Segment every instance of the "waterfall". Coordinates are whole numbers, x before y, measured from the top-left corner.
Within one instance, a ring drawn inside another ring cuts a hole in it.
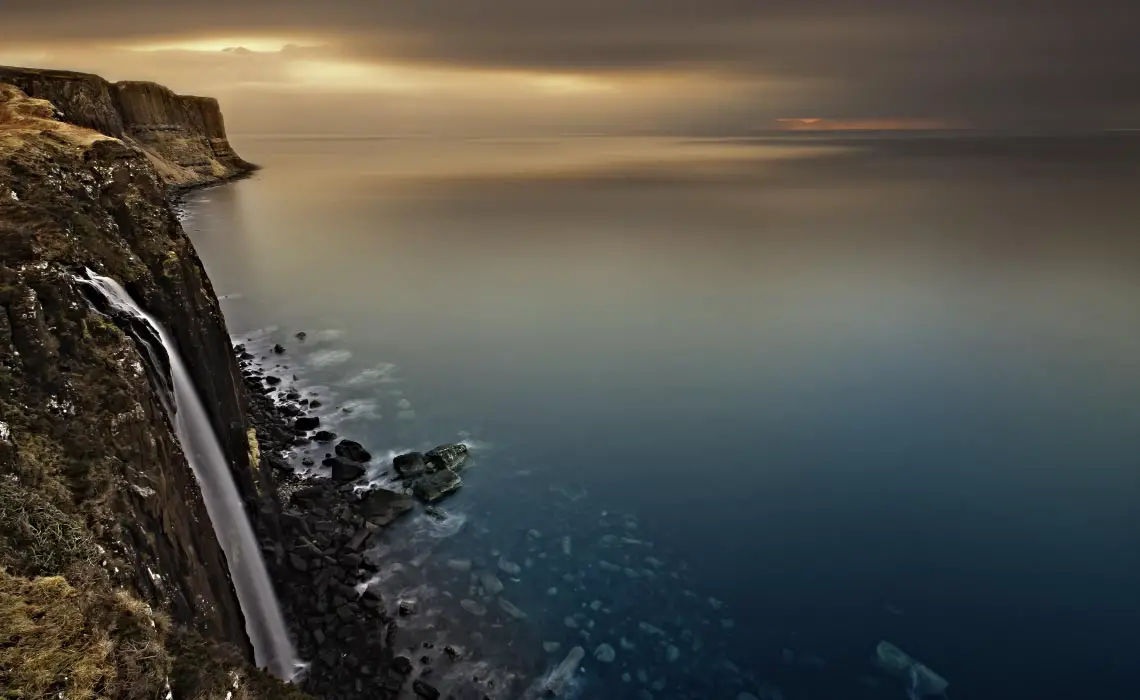
[[[159,361],[160,353],[152,344],[156,338],[165,352],[169,365],[169,375],[162,366],[151,367],[160,395],[169,393],[169,387],[173,387],[173,403],[168,395],[161,398],[168,412],[173,408],[172,422],[186,458],[197,480],[216,536],[224,552],[246,624],[246,630],[254,650],[256,664],[285,679],[292,679],[296,670],[296,659],[277,600],[255,537],[230,471],[230,467],[177,347],[164,327],[141,309],[115,280],[88,272],[89,279],[77,279],[103,298],[112,308],[130,316],[134,339],[141,344],[144,357],[150,365]]]

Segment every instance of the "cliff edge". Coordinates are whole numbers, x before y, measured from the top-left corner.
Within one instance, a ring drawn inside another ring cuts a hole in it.
[[[228,147],[216,101],[181,97],[152,84],[110,84],[95,76],[0,68],[0,697],[233,698],[291,697],[297,691],[252,668],[244,619],[197,483],[137,347],[117,325],[93,310],[73,276],[85,267],[116,279],[173,334],[207,408],[248,511],[255,511],[272,481],[249,426],[247,398],[217,299],[201,263],[169,204],[168,187],[210,183],[249,169]]]
[[[214,98],[178,95],[164,86],[152,82],[130,81],[111,83],[96,75],[77,72],[0,66],[0,82],[15,86],[29,97],[46,100],[57,109],[56,114],[47,116],[109,136],[141,149],[164,182],[175,189],[195,187],[240,176],[257,169],[236,154],[228,140],[219,103]]]

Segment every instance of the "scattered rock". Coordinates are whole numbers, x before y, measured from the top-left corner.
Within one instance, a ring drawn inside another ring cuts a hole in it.
[[[276,354],[283,354],[285,351],[285,349],[279,342],[272,347],[272,352]]]
[[[487,611],[486,607],[476,601],[469,599],[464,599],[460,601],[460,606],[466,611],[473,615],[481,617],[486,615]]]
[[[492,596],[496,596],[504,590],[504,585],[500,579],[493,573],[484,571],[479,574],[479,581],[485,591]]]
[[[391,663],[391,666],[394,671],[402,675],[406,675],[412,672],[413,668],[413,662],[407,657],[402,655],[394,657]]]
[[[449,559],[446,566],[451,570],[463,573],[469,572],[472,568],[472,561],[469,559]]]
[[[294,428],[299,431],[306,431],[313,430],[319,427],[320,421],[318,417],[314,416],[304,416],[297,418],[294,422]]]
[[[270,375],[263,378],[266,385],[273,386],[279,385],[281,383],[281,379],[279,377]]]
[[[424,456],[429,471],[435,471],[447,469],[453,471],[458,472],[467,460],[469,452],[467,445],[458,443],[456,444],[447,444],[438,446],[427,452]]]
[[[406,478],[418,476],[426,470],[426,463],[423,454],[418,452],[412,452],[399,455],[393,458],[393,467],[397,474]]]
[[[313,437],[314,442],[325,443],[331,442],[336,439],[337,435],[334,432],[326,430],[318,430]],[[362,460],[353,460],[356,461],[364,461]]]
[[[413,682],[413,692],[418,696],[424,698],[427,700],[437,700],[440,696],[440,691],[433,686],[421,680],[417,679]]]
[[[603,643],[596,648],[594,652],[594,657],[599,661],[603,663],[612,663],[616,658],[616,652],[613,647],[608,644]]]
[[[673,645],[668,645],[666,648],[666,661],[670,663],[676,662],[680,656],[680,652],[679,648]]]
[[[429,503],[436,502],[459,488],[463,484],[460,476],[449,469],[444,469],[421,477],[413,483],[413,493],[420,499]]]
[[[558,652],[561,647],[561,643],[552,641],[548,641],[543,643],[543,648],[546,653],[552,654]]]
[[[409,616],[415,613],[416,604],[414,600],[404,599],[406,600],[400,600],[398,604],[398,612],[400,616]]]
[[[331,478],[338,483],[348,483],[357,479],[364,475],[366,471],[363,465],[336,457],[332,457],[324,459],[322,464],[331,468]]]
[[[295,338],[300,341],[304,341],[306,339],[307,335],[305,331],[300,331],[295,334]]]
[[[340,441],[335,447],[335,455],[355,462],[366,463],[370,461],[372,456],[360,443],[346,439]]]

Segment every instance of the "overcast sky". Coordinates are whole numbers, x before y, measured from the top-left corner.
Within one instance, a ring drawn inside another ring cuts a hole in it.
[[[1135,0],[411,0],[3,0],[0,16],[0,63],[95,71],[111,79],[153,79],[182,92],[219,96],[231,130],[378,133],[434,132],[515,134],[578,131],[737,134],[770,127],[839,124],[1029,128],[1140,127],[1140,11]]]

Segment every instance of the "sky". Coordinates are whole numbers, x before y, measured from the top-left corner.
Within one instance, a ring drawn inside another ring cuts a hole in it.
[[[1140,13],[1129,0],[439,0],[0,0],[0,64],[92,71],[110,79],[156,80],[182,93],[219,97],[230,131],[241,133],[297,133],[527,135],[562,133],[744,135],[767,129],[902,128],[1100,129],[1140,127]]]

